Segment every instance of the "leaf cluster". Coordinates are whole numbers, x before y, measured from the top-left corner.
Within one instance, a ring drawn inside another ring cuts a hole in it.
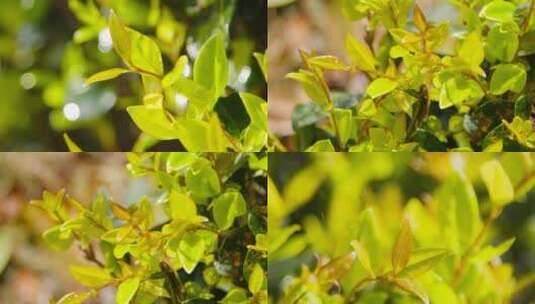
[[[416,155],[397,155],[378,153],[313,153],[306,157],[307,161],[296,166],[290,176],[276,167],[269,172],[278,182],[268,179],[268,252],[270,295],[276,303],[476,303],[509,302],[534,280],[528,274],[523,278],[515,278],[513,266],[501,257],[512,247],[517,237],[510,235],[495,236],[497,219],[510,204],[521,201],[535,185],[533,155],[510,154]],[[425,177],[416,186],[411,170],[416,170]],[[405,173],[412,178],[404,185]],[[445,163],[437,168],[436,161]]]
[[[297,106],[294,111],[292,121],[296,135],[291,147],[303,151],[486,151],[533,150],[535,138],[532,131],[533,71],[535,24],[534,1],[450,1],[455,9],[455,20],[435,22],[428,20],[423,11],[409,0],[344,0],[342,8],[345,16],[351,20],[367,19],[368,23],[365,40],[360,40],[348,34],[346,40],[346,51],[351,63],[333,56],[301,52],[304,68],[286,76],[301,83],[311,102]],[[363,73],[370,82],[361,96],[350,92],[332,92],[326,80],[325,72]],[[341,99],[354,100],[350,103],[337,101]],[[375,48],[371,45],[377,40],[381,43]],[[387,32],[379,37],[382,28]]]
[[[176,56],[184,43],[185,31],[169,12],[163,11],[156,28],[156,40],[127,26],[115,12],[110,10],[106,26],[109,30],[114,50],[122,60],[124,67],[118,67],[99,72],[89,77],[86,81],[87,85],[116,78],[124,74],[133,73],[140,76],[143,89],[140,100],[141,105],[133,105],[126,108],[129,115],[143,133],[136,144],[137,150],[143,150],[162,140],[178,140],[185,150],[195,152],[260,151],[265,148],[267,140],[267,104],[262,98],[246,92],[239,93],[228,87],[230,80],[230,65],[227,55],[228,36],[225,31],[219,29],[205,41],[198,51],[193,65],[192,80],[188,75],[191,68],[187,55]],[[225,122],[221,119],[216,107],[219,102],[224,107],[245,108],[247,124],[240,123],[241,117],[228,117],[231,121]],[[164,71],[164,63],[161,53],[169,48],[173,50],[167,54],[174,67],[168,71]],[[261,70],[265,72],[266,66],[262,54],[256,54]],[[78,0],[70,2],[83,6]],[[86,17],[87,12],[83,12],[81,17]]]
[[[99,194],[91,203],[79,202],[63,190],[56,193],[44,192],[42,200],[31,203],[45,211],[56,224],[43,233],[43,238],[50,247],[57,250],[66,250],[76,244],[85,256],[87,263],[69,266],[70,273],[81,284],[87,287],[87,291],[69,293],[54,303],[82,303],[96,296],[100,289],[111,286],[117,288],[116,303],[267,303],[266,249],[265,242],[267,228],[265,188],[267,157],[259,154],[207,153],[175,153],[128,153],[128,169],[133,175],[150,177],[160,187],[158,193],[140,198],[137,202],[127,205]]]

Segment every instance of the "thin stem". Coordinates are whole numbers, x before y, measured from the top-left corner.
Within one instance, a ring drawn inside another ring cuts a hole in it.
[[[273,133],[269,132],[268,137],[269,135],[269,139],[272,141],[274,148],[275,148],[282,152],[287,152],[287,149]]]
[[[531,19],[535,11],[535,0],[531,0],[529,11],[527,16],[524,22],[522,27],[523,31],[524,34],[527,30],[531,21]]]

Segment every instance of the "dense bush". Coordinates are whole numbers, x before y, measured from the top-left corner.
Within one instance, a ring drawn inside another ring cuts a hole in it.
[[[534,245],[529,223],[534,217],[535,154],[448,154],[318,153],[310,154],[304,153],[290,156],[276,155],[270,159],[270,179],[268,183],[268,252],[270,296],[276,303],[483,303],[527,303],[533,296],[534,271],[532,261]]]
[[[162,153],[128,154],[128,169],[134,176],[148,176],[158,184],[161,190],[156,196],[144,197],[137,203],[128,206],[101,195],[89,203],[80,202],[63,191],[56,193],[44,192],[42,200],[31,202],[45,211],[57,223],[42,234],[48,245],[57,250],[65,250],[76,243],[84,253],[88,264],[70,266],[69,270],[76,280],[90,289],[86,291],[69,293],[56,303],[83,303],[94,296],[100,289],[112,286],[117,287],[116,303],[267,303],[266,250],[264,243],[266,231],[266,177],[267,157],[257,154],[198,154],[177,152],[173,153]]]
[[[508,2],[503,0],[481,1],[451,1],[453,20],[430,22],[419,7],[408,0],[342,0],[343,13],[351,20],[367,19],[364,42],[348,34],[346,40],[346,50],[351,63],[329,55],[300,52],[304,67],[287,76],[301,83],[311,102],[298,105],[293,112],[292,122],[296,135],[290,145],[292,149],[312,151],[410,151],[483,150],[487,151],[532,150],[535,144],[532,119],[532,107],[534,95],[533,73],[535,46],[535,2],[524,0]],[[325,74],[330,71],[349,73],[361,72],[370,81],[364,93],[330,91]]]
[[[0,86],[5,93],[0,108],[0,147],[4,150],[66,150],[62,135],[67,132],[84,150],[152,150],[235,151],[258,151],[263,148],[267,131],[265,98],[266,85],[263,73],[265,67],[262,54],[267,46],[266,31],[266,4],[262,1],[228,0],[189,1],[147,0],[48,0],[32,1],[4,0],[0,4]],[[124,73],[129,73],[112,82],[87,84]],[[98,74],[84,83],[93,74],[111,69],[108,73]],[[149,114],[154,123],[147,123]],[[184,128],[191,130],[185,136]],[[112,25],[109,16],[114,16]]]

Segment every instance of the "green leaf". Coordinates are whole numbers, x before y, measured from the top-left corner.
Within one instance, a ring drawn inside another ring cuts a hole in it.
[[[249,290],[252,294],[256,294],[257,293],[261,290],[264,283],[264,272],[262,268],[259,264],[255,264],[251,273],[249,277],[248,286]]]
[[[87,292],[72,292],[65,295],[55,304],[82,304],[84,303],[95,294],[92,290]]]
[[[173,69],[168,73],[165,76],[162,80],[162,86],[165,88],[171,87],[176,82],[181,78],[184,77],[183,72],[188,63],[188,58],[186,55],[182,55],[177,61]]]
[[[63,138],[64,136],[64,140],[70,152],[83,152],[81,148],[71,139],[67,133],[64,133]]]
[[[408,220],[404,219],[401,225],[401,229],[397,237],[396,242],[392,251],[392,268],[395,275],[398,271],[406,266],[409,261],[411,255],[412,245],[412,232]]]
[[[211,166],[208,162],[197,162],[187,173],[185,178],[186,186],[194,195],[203,198],[207,198],[212,197],[220,193],[221,189],[219,178],[215,170]]]
[[[429,298],[425,292],[419,288],[416,282],[406,279],[402,279],[394,278],[393,281],[397,287],[398,287],[407,292],[408,292],[422,301],[422,303],[426,304],[430,304]]]
[[[266,80],[267,80],[268,74],[268,65],[267,58],[264,54],[256,52],[253,54],[257,62],[260,67],[262,72],[265,79]]]
[[[475,254],[471,259],[475,261],[482,262],[488,262],[495,258],[496,257],[500,256],[510,249],[514,242],[515,242],[515,238],[513,237],[503,242],[497,246],[495,247],[490,245],[485,247]]]
[[[401,270],[398,274],[399,277],[416,277],[425,273],[431,270],[447,256],[450,254],[444,251],[437,254],[417,262],[409,265]]]
[[[195,202],[188,196],[175,190],[172,190],[169,195],[168,204],[169,212],[171,219],[176,219],[191,220],[197,216],[197,208]]]
[[[197,58],[195,61],[193,75],[194,81],[200,84],[211,91],[214,101],[224,94],[229,78],[229,66],[226,54],[224,38],[223,34],[216,34],[206,41],[200,50]]]
[[[497,66],[492,76],[490,84],[490,89],[491,93],[495,95],[499,95],[503,94],[508,91],[512,91],[516,93],[520,93],[523,89],[525,85],[527,78],[526,70],[522,67],[516,64],[502,64]]]
[[[140,105],[138,106],[131,106],[127,108],[127,110],[135,124],[145,133],[155,138],[162,140],[179,139],[179,131],[174,126],[167,116],[164,109],[152,107],[150,106]]]
[[[473,33],[468,34],[461,46],[457,55],[473,69],[478,67],[482,62],[484,58],[484,47],[481,38],[480,34],[476,32],[471,32]]]
[[[150,38],[134,31],[131,31],[130,37],[132,45],[131,48],[131,57],[132,65],[141,72],[146,72],[160,76],[164,75],[163,74],[163,65],[161,52],[156,42]]]
[[[375,80],[368,86],[367,91],[367,93],[370,97],[374,99],[383,95],[387,94],[397,88],[398,84],[396,81],[391,80],[387,78],[379,78]]]
[[[241,193],[236,191],[231,191],[233,192],[228,192],[221,195],[214,200],[212,208],[212,212],[215,222],[219,228],[219,229],[224,230],[228,229],[233,223],[236,217],[244,215],[247,211],[246,207],[246,203]]]
[[[127,28],[117,16],[113,10],[111,9],[109,19],[109,27],[114,49],[128,66],[132,66],[131,57],[131,38]]]
[[[311,200],[314,196],[323,182],[326,173],[317,167],[310,167],[296,173],[287,183],[284,189],[283,198],[286,212],[291,212],[298,209],[298,208]]]
[[[286,75],[287,78],[292,79],[298,81],[302,84],[305,91],[308,97],[314,102],[322,106],[326,106],[329,102],[329,98],[323,90],[322,85],[320,81],[315,74],[309,71],[304,70],[300,70],[299,72],[290,73]]]
[[[125,26],[117,16],[113,10],[110,13],[109,24],[110,32],[115,50],[123,60],[128,67],[133,67],[139,72],[157,76],[163,76],[163,65],[161,52],[156,42],[150,38]]]
[[[348,109],[335,108],[333,111],[334,116],[337,126],[339,133],[341,144],[345,145],[350,138],[351,137],[353,121],[352,120],[352,110]]]
[[[367,45],[360,41],[355,39],[351,34],[348,34],[346,38],[346,48],[351,59],[354,65],[359,69],[366,72],[376,72],[375,65],[376,61],[374,56],[368,45]]]
[[[414,7],[413,14],[413,22],[420,32],[425,32],[428,26],[425,16],[420,7],[416,4]]]
[[[311,146],[306,149],[306,152],[335,152],[335,149],[330,140],[326,139],[322,140],[320,140],[315,143]]]
[[[202,258],[206,247],[203,239],[199,237],[195,232],[189,232],[184,235],[179,244],[178,249],[178,255],[181,263],[186,273],[191,274],[195,268]]]
[[[61,225],[57,225],[47,230],[42,234],[43,238],[50,247],[56,250],[60,251],[67,250],[71,245],[73,241],[72,234],[70,231],[62,231]]]
[[[325,55],[323,56],[318,56],[309,58],[308,61],[309,64],[317,67],[324,70],[349,71],[347,70],[351,69],[337,58],[333,56]]]
[[[368,274],[371,278],[375,278],[375,274],[371,266],[371,264],[369,254],[365,247],[359,242],[356,240],[354,240],[350,243],[356,253],[356,256],[361,265],[368,273]]]
[[[455,200],[455,205],[456,223],[460,241],[464,250],[468,247],[474,239],[481,228],[481,221],[479,213],[479,207],[476,194],[470,182],[464,177],[457,173],[452,176],[451,188],[447,190]]]
[[[214,112],[209,118],[208,122],[194,119],[183,119],[176,122],[175,127],[179,135],[178,137],[182,144],[188,151],[197,152],[225,152],[230,145],[230,143],[222,128],[221,124],[216,114]]]
[[[172,152],[169,156],[166,164],[167,172],[177,172],[182,173],[192,165],[199,158],[196,154],[192,153],[184,152]]]
[[[99,72],[95,74],[88,78],[85,82],[86,86],[97,82],[104,81],[116,78],[121,75],[127,73],[131,72],[130,70],[121,68],[113,68],[111,69]]]
[[[241,288],[232,288],[221,301],[220,303],[223,304],[246,304],[250,303],[248,298],[247,291]]]
[[[486,162],[481,165],[481,176],[488,190],[491,201],[494,205],[501,206],[506,205],[512,202],[514,198],[514,189],[512,184],[507,174],[501,165],[498,160],[491,160]]]
[[[512,22],[516,8],[515,4],[502,0],[494,0],[483,7],[480,13],[480,16],[492,21],[495,21],[504,23],[508,22]]]
[[[242,100],[246,110],[251,120],[251,124],[256,126],[262,130],[265,130],[267,133],[268,128],[267,113],[267,103],[261,98],[252,94],[246,93],[240,93],[241,100]]]
[[[502,26],[496,25],[492,27],[487,36],[485,51],[488,59],[492,62],[499,60],[499,61],[508,62],[512,61],[516,55],[519,45],[519,41],[518,37],[516,33],[502,30]]]
[[[371,99],[365,99],[360,105],[358,111],[358,115],[362,117],[368,118],[372,117],[377,114],[377,109],[373,100]]]
[[[116,297],[116,303],[119,304],[126,304],[131,303],[131,302],[135,295],[139,287],[140,283],[140,278],[138,277],[133,277],[135,278],[130,278],[123,281],[118,287]]]
[[[73,276],[78,282],[87,287],[91,287],[98,288],[102,287],[112,282],[113,278],[111,276],[108,271],[102,268],[93,266],[80,266],[74,265],[70,267],[70,271]]]
[[[281,229],[277,229],[277,232],[273,232],[269,231],[268,236],[268,253],[269,251],[268,259],[289,240],[291,236],[301,229],[299,225],[290,225],[292,226],[285,227]]]

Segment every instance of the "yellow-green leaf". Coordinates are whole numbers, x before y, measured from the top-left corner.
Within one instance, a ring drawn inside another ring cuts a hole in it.
[[[376,61],[374,56],[372,52],[368,46],[362,42],[357,40],[349,33],[346,38],[346,48],[351,59],[354,65],[359,69],[363,71],[370,72],[376,72],[375,65]]]
[[[268,65],[267,58],[264,54],[256,52],[253,54],[259,65],[264,76],[265,80],[267,80],[268,74]]]
[[[350,138],[352,131],[352,110],[348,109],[335,108],[333,111],[335,121],[338,129],[339,135],[339,140],[344,146]]]
[[[92,290],[87,292],[72,292],[65,295],[55,304],[82,304],[84,303],[95,294]]]
[[[111,69],[99,72],[95,74],[88,78],[85,82],[86,85],[89,85],[93,83],[112,79],[116,78],[121,75],[127,73],[131,72],[130,70],[121,68],[113,68]]]
[[[486,262],[490,261],[496,257],[500,256],[506,252],[512,246],[515,241],[515,238],[513,237],[501,243],[497,246],[496,247],[492,246],[487,246],[482,249],[472,257],[472,260],[480,262]]]
[[[264,283],[264,272],[262,268],[259,264],[255,264],[251,273],[249,277],[248,287],[250,292],[254,294],[258,293],[261,290]]]
[[[144,72],[161,76],[163,75],[163,65],[161,52],[156,42],[150,38],[135,31],[131,31],[130,34],[131,44],[131,60],[132,64],[135,68],[141,72]]]
[[[193,77],[194,81],[200,84],[211,91],[214,100],[223,95],[229,79],[229,66],[225,48],[224,38],[223,34],[216,34],[207,40],[199,51],[199,55],[195,61],[194,66]]]
[[[244,199],[240,192],[232,191],[233,192],[228,192],[221,195],[214,200],[213,205],[212,211],[216,225],[222,230],[226,230],[233,224],[236,217],[244,215],[247,212],[245,200]]]
[[[422,11],[420,7],[416,4],[414,7],[413,14],[413,18],[415,26],[417,27],[420,32],[425,32],[427,28],[427,22],[425,16]]]
[[[142,131],[151,136],[158,139],[163,140],[177,139],[179,137],[179,133],[166,114],[165,109],[142,105],[137,106],[131,106],[126,109],[135,123]]]
[[[367,91],[367,93],[370,97],[374,99],[389,93],[399,86],[397,82],[387,78],[379,78],[375,80],[368,86]]]
[[[425,273],[432,269],[440,262],[451,253],[447,251],[441,251],[434,255],[417,262],[409,265],[404,268],[398,273],[398,277],[416,277]]]
[[[522,66],[515,64],[499,64],[496,68],[492,75],[490,85],[490,89],[491,93],[495,95],[499,95],[503,94],[508,91],[519,93],[523,90],[527,80],[527,76],[526,71]]]
[[[64,139],[67,146],[70,152],[83,152],[81,148],[71,139],[67,133],[64,133]]]
[[[491,202],[495,205],[500,206],[508,204],[512,202],[514,198],[514,188],[507,174],[501,165],[498,160],[490,160],[481,165],[481,176],[485,184],[490,196]]]
[[[183,73],[185,68],[188,64],[188,57],[184,55],[182,55],[177,61],[174,66],[173,70],[166,74],[162,81],[162,86],[165,88],[171,87],[176,81],[182,77],[184,77]]]
[[[335,149],[330,140],[326,139],[322,140],[320,140],[315,143],[311,146],[306,149],[306,152],[335,152]]]
[[[368,273],[368,274],[371,278],[375,278],[375,274],[371,266],[371,264],[369,254],[365,247],[359,242],[357,240],[353,240],[352,242],[351,240],[351,245],[356,253],[356,256],[361,265]]]
[[[286,77],[300,82],[302,84],[305,91],[310,99],[314,102],[322,106],[326,106],[329,102],[329,98],[323,90],[321,83],[317,76],[313,73],[309,71],[305,70],[301,70],[298,72],[290,73],[286,75]]]
[[[333,56],[325,55],[323,56],[318,56],[309,58],[308,61],[309,64],[320,68],[325,70],[329,70],[348,71],[350,68],[339,60],[339,59]]]
[[[132,278],[130,278],[122,282],[118,287],[116,297],[116,303],[119,304],[126,304],[131,303],[131,302],[139,287],[140,282],[140,278],[136,277]]]
[[[481,38],[480,34],[476,32],[472,32],[466,37],[461,46],[457,55],[472,68],[478,67],[482,62],[484,58],[484,47]]]
[[[261,98],[255,95],[247,93],[240,93],[241,100],[242,100],[246,110],[248,114],[252,124],[267,132],[268,128],[267,115],[267,103]]]
[[[508,22],[512,22],[516,8],[515,4],[502,0],[494,0],[483,7],[480,13],[480,16],[492,21],[503,22],[503,23]]]
[[[195,202],[187,195],[179,192],[175,190],[172,190],[169,195],[168,203],[169,213],[172,219],[178,219],[189,220],[195,218],[197,215],[197,210]]]
[[[123,23],[117,16],[113,10],[111,9],[109,19],[109,27],[114,49],[128,66],[132,66],[131,59],[131,39],[127,27]]]
[[[408,220],[404,219],[401,225],[401,229],[399,233],[395,244],[392,253],[392,265],[393,273],[396,274],[400,270],[406,266],[410,258],[412,247],[412,232]]]
[[[106,285],[110,283],[113,279],[107,270],[99,267],[93,266],[80,266],[74,265],[70,267],[70,271],[73,276],[78,282],[87,287],[92,287],[99,288]]]
[[[359,107],[358,111],[358,115],[367,118],[373,117],[377,112],[377,109],[373,100],[368,98],[368,99],[363,100]]]

